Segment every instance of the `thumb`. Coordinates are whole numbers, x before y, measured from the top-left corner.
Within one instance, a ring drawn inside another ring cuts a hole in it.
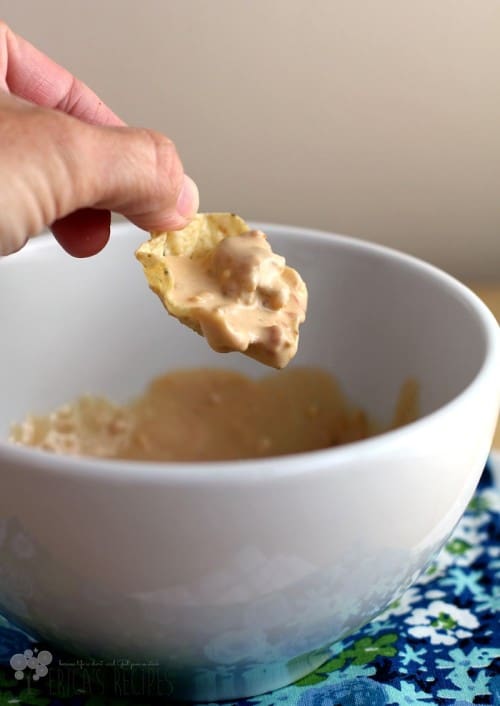
[[[126,128],[96,128],[92,127],[86,137],[84,156],[72,168],[75,184],[74,202],[66,208],[77,206],[77,210],[53,223],[51,229],[60,244],[73,256],[84,257],[98,253],[108,241],[110,229],[109,209],[123,214],[138,226],[148,230],[172,230],[184,227],[196,212],[199,204],[198,190],[194,182],[185,175],[173,143],[162,135],[151,131]],[[85,203],[80,202],[79,194],[91,189]]]
[[[174,230],[184,227],[195,214],[199,204],[198,190],[193,181],[185,175],[182,165],[173,142],[162,134],[151,130],[133,128],[83,125],[87,139],[78,145],[79,159],[74,168],[79,173],[75,178],[75,197],[79,192],[78,182],[83,180],[82,193],[88,191],[86,204],[76,203],[77,207],[85,206],[119,212],[144,230]]]
[[[55,221],[50,227],[53,234],[61,246],[72,256],[81,258],[95,255],[103,249],[109,240],[111,227],[111,216],[110,211],[93,208],[80,208],[67,216]],[[184,178],[186,185],[182,194],[178,199],[177,209],[182,212],[195,213],[198,207],[198,191],[196,185],[186,174]],[[154,225],[147,229],[159,231],[174,228],[168,225]]]

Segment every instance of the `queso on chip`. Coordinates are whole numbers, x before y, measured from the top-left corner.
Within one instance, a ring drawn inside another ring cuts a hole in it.
[[[159,297],[169,313],[206,338],[210,346],[218,352],[240,351],[267,365],[282,369],[297,352],[300,323],[304,322],[307,305],[307,288],[299,274],[287,265],[284,258],[273,253],[264,233],[259,230],[252,230],[238,215],[226,213],[198,214],[184,230],[151,234],[151,239],[140,246],[135,255],[142,265],[150,287]]]

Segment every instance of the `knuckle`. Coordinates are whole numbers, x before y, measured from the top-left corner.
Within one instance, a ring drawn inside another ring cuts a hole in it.
[[[149,162],[151,171],[149,171],[154,183],[154,198],[168,200],[171,204],[175,204],[182,185],[183,175],[183,168],[173,141],[161,133],[151,130],[143,129],[141,131],[148,146],[150,151]]]

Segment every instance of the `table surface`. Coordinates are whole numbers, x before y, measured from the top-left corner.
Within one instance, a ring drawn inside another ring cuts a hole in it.
[[[481,298],[487,305],[500,323],[500,284],[472,284],[471,287]],[[496,431],[493,443],[493,448],[500,450],[500,420],[499,422]]]

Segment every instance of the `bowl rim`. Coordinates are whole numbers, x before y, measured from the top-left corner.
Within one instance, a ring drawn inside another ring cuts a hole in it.
[[[240,484],[244,482],[275,480],[279,477],[289,477],[327,468],[332,471],[348,462],[384,455],[405,445],[409,436],[425,434],[430,427],[442,422],[482,390],[488,382],[500,381],[500,336],[498,323],[492,313],[476,294],[452,275],[420,258],[387,246],[354,237],[312,228],[256,221],[248,221],[251,228],[258,228],[271,235],[285,235],[293,238],[306,236],[343,244],[354,250],[361,250],[405,264],[440,282],[469,305],[483,329],[486,350],[482,363],[471,382],[455,397],[434,411],[402,427],[384,432],[374,437],[329,448],[293,454],[252,459],[188,462],[168,462],[134,461],[60,455],[0,440],[0,459],[18,465],[26,465],[48,474],[69,476],[82,475],[95,481],[144,483],[149,481],[180,484],[226,482]],[[48,232],[32,240],[20,251],[0,260],[1,267],[47,246],[59,247]],[[127,222],[112,224],[112,235],[119,238],[117,231],[140,232],[138,228]],[[497,398],[500,405],[500,384],[498,384]]]

